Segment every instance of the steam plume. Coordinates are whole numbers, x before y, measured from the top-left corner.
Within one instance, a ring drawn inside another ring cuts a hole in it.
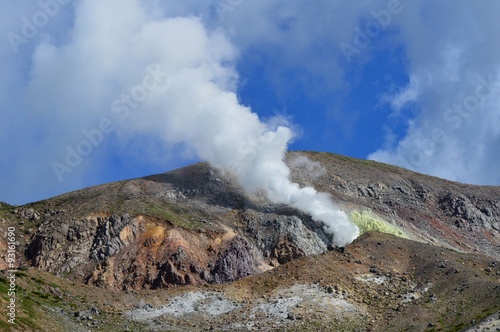
[[[109,1],[89,0],[78,3],[76,15],[76,23],[70,44],[58,46],[46,42],[38,47],[34,61],[32,91],[43,90],[45,99],[59,98],[59,103],[51,107],[71,106],[73,112],[89,112],[88,108],[77,109],[82,100],[91,101],[94,118],[111,115],[119,128],[117,134],[125,141],[135,135],[155,135],[168,144],[186,144],[202,159],[216,167],[234,172],[246,191],[263,190],[272,202],[287,204],[311,215],[314,220],[325,225],[326,230],[334,235],[334,244],[344,245],[352,241],[358,234],[358,228],[350,222],[346,214],[334,206],[328,196],[309,187],[303,188],[289,180],[290,170],[284,162],[284,155],[293,132],[288,128],[264,123],[247,107],[240,104],[235,93],[239,79],[233,65],[238,53],[221,31],[208,32],[198,18],[191,17],[162,19],[151,9],[144,9],[137,0],[119,0]],[[74,91],[63,95],[54,87],[74,87]],[[147,86],[137,88],[138,82],[148,82]],[[121,17],[116,17],[116,8],[120,8]],[[61,65],[71,70],[66,71],[58,70]],[[123,90],[129,92],[117,98]],[[115,100],[110,106],[105,101]],[[52,82],[50,87],[45,86],[47,81]]]

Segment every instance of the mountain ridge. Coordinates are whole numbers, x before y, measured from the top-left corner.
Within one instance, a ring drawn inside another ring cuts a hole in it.
[[[90,187],[18,207],[2,205],[0,211],[1,231],[13,224],[18,228],[18,263],[28,269],[27,275],[47,272],[65,280],[122,293],[185,289],[193,301],[211,301],[213,293],[189,293],[190,287],[214,287],[220,284],[224,292],[242,282],[252,285],[262,278],[272,278],[277,271],[300,269],[312,259],[326,262],[332,255],[342,257],[335,264],[340,269],[345,269],[349,280],[368,277],[372,290],[403,296],[404,291],[376,284],[381,276],[398,284],[411,269],[391,268],[381,272],[381,266],[390,265],[389,260],[402,261],[398,252],[410,246],[429,253],[423,261],[413,258],[411,253],[405,254],[415,271],[434,271],[436,280],[455,274],[449,265],[458,271],[458,261],[466,262],[482,256],[480,265],[467,265],[465,275],[478,275],[484,305],[482,319],[499,309],[494,305],[500,289],[494,287],[500,273],[496,264],[489,266],[500,257],[500,187],[487,187],[462,184],[420,174],[390,165],[331,154],[301,151],[288,153],[285,159],[291,170],[290,178],[302,186],[310,186],[329,195],[364,231],[386,231],[418,242],[368,232],[345,249],[332,246],[332,235],[307,215],[290,207],[269,202],[262,192],[245,193],[232,175],[200,163],[165,173]],[[297,286],[295,277],[288,280],[283,276],[279,284],[296,290],[304,302],[310,294],[353,308],[364,308],[339,317],[341,326],[385,326],[377,310],[384,312],[394,299],[381,300],[376,309],[367,308],[361,288],[349,289],[356,294],[351,303],[342,296],[332,299],[323,293],[329,286],[310,279]],[[140,306],[137,312],[124,308],[113,309],[131,315],[129,322],[156,329],[138,319],[136,314],[152,315],[156,312]],[[228,302],[242,310],[257,310],[233,299]],[[454,315],[439,326],[458,321],[467,325],[462,318]],[[396,243],[390,251],[380,251],[382,243]],[[347,258],[353,247],[358,249],[359,258]],[[318,323],[318,319],[308,319],[306,313],[298,311],[305,321]],[[233,310],[210,317],[231,317]],[[232,330],[237,327],[211,322],[219,327]],[[0,240],[0,252],[4,258],[5,240]],[[449,249],[463,254],[451,254],[449,264],[446,258]],[[323,274],[321,264],[312,270]],[[359,244],[370,242],[370,246],[360,249]],[[468,298],[468,306],[479,304]],[[269,287],[269,292],[279,292],[276,287]],[[0,268],[6,268],[5,261],[0,260]],[[372,317],[377,324],[370,323],[367,317]],[[454,299],[445,295],[446,303]],[[261,301],[263,306],[271,305]]]

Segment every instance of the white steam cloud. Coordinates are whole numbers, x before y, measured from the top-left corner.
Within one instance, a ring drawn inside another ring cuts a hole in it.
[[[272,202],[287,204],[309,214],[332,234],[335,245],[346,245],[358,236],[358,230],[345,213],[334,206],[328,195],[307,187],[303,188],[289,180],[290,171],[283,159],[293,132],[284,125],[279,126],[263,123],[251,109],[239,103],[236,94],[238,76],[234,68],[234,62],[238,55],[235,49],[221,31],[208,31],[197,17],[182,17],[161,19],[137,0],[113,1],[87,0],[78,3],[74,28],[70,35],[70,42],[59,46],[48,40],[37,47],[33,61],[32,78],[29,85],[30,100],[35,100],[34,108],[41,112],[50,109],[58,121],[66,123],[76,122],[84,111],[87,126],[84,134],[89,142],[100,142],[106,134],[114,133],[127,144],[132,134],[160,137],[166,146],[185,144],[204,160],[219,168],[233,171],[246,191],[263,190]],[[66,161],[60,160],[51,164],[60,178],[73,171],[71,164],[93,147],[87,144],[77,144],[67,149]]]

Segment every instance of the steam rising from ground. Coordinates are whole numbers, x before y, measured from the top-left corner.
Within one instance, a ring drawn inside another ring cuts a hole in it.
[[[59,109],[60,117],[80,117],[79,112],[93,113],[95,119],[110,117],[118,129],[116,133],[125,144],[136,135],[157,136],[168,146],[184,144],[201,158],[218,168],[228,170],[236,175],[246,191],[263,190],[272,202],[287,204],[311,215],[314,220],[325,225],[326,230],[334,235],[334,244],[345,245],[357,237],[358,230],[345,213],[334,206],[327,194],[319,193],[310,187],[302,188],[289,180],[290,170],[283,161],[287,146],[293,135],[285,123],[278,121],[262,122],[250,108],[240,104],[236,95],[238,77],[233,64],[237,56],[236,50],[220,31],[207,31],[198,18],[190,17],[159,20],[157,15],[142,7],[137,0],[120,0],[108,1],[91,0],[78,3],[74,29],[69,44],[55,45],[48,41],[39,46],[35,54],[30,92],[38,95],[38,105]],[[116,8],[120,8],[120,15],[116,16]]]

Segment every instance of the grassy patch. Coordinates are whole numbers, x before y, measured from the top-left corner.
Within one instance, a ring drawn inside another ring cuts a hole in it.
[[[9,219],[10,212],[14,207],[6,203],[2,202],[0,202],[0,217],[4,218]]]
[[[34,277],[32,277],[31,280],[41,285],[44,285],[46,283],[43,279]]]
[[[9,283],[8,279],[2,276],[0,276],[0,294],[2,294],[2,298],[4,295],[5,297],[6,298],[9,288]]]
[[[171,204],[149,203],[145,208],[145,212],[156,217],[170,222],[181,227],[190,228],[190,229],[200,227],[202,224],[198,221],[200,217],[193,214],[188,210],[178,205]]]
[[[10,331],[10,329],[12,326],[11,324],[6,322],[7,321],[0,320],[0,329],[3,331]]]
[[[24,327],[24,330],[40,330],[39,326],[36,325],[33,318],[37,317],[37,311],[34,309],[40,306],[39,302],[31,298],[33,296],[27,296],[26,292],[17,282],[16,284],[16,326]],[[4,277],[0,278],[1,290],[3,292],[5,287],[7,287],[7,281]],[[3,329],[8,331],[12,326],[13,325],[8,324],[6,325],[0,325]]]
[[[0,201],[0,210],[2,211],[6,210],[10,210],[14,207],[9,204],[4,202],[2,202]]]
[[[118,214],[123,212],[123,209],[126,198],[124,195],[118,195],[118,197],[111,202],[108,207],[111,213],[114,214]]]
[[[43,299],[48,299],[50,298],[50,294],[45,292],[37,291],[33,291],[32,294]]]

